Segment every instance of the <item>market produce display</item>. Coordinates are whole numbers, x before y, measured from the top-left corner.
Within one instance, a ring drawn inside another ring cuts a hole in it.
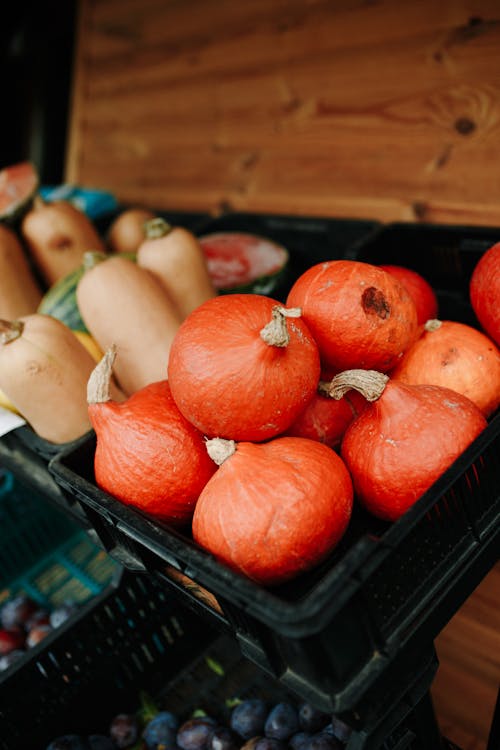
[[[25,655],[28,650],[36,645],[66,621],[79,608],[76,602],[68,601],[51,609],[43,608],[33,599],[25,593],[21,593],[5,601],[0,608],[0,673],[7,669],[14,663]]]
[[[59,201],[51,205],[35,203],[24,216],[19,234],[28,267],[45,279],[47,288],[35,314],[3,321],[0,354],[0,389],[40,437],[55,443],[68,442],[93,427],[97,437],[94,465],[96,485],[116,498],[166,523],[183,526],[183,533],[228,566],[266,585],[276,585],[320,563],[338,544],[348,527],[352,507],[359,503],[376,517],[393,522],[412,506],[487,425],[500,403],[500,356],[487,313],[483,331],[452,320],[437,320],[437,295],[425,278],[407,267],[334,259],[311,266],[297,277],[284,304],[265,293],[255,293],[282,272],[291,257],[287,249],[262,237],[230,231],[197,237],[183,227],[172,227],[143,209],[129,208],[116,218],[104,240],[89,219]],[[481,262],[494,262],[485,273],[493,279],[497,254],[484,254],[471,281],[471,302],[480,317],[482,300],[496,310],[491,291],[481,280]],[[374,393],[349,380],[352,370],[375,374],[383,385]],[[214,440],[231,449],[222,460],[214,449]]]
[[[335,716],[320,711],[309,703],[286,700],[271,703],[260,698],[242,699],[234,699],[236,704],[226,719],[223,706],[219,715],[212,715],[201,712],[185,719],[167,709],[154,711],[151,707],[143,708],[136,713],[121,713],[111,718],[108,733],[84,736],[72,734],[60,735],[47,746],[46,750],[243,750],[344,750],[352,730]]]

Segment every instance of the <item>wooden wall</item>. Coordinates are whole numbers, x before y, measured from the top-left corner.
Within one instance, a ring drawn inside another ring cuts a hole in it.
[[[71,131],[67,159],[67,180],[112,190],[125,202],[147,204],[160,208],[201,210],[215,213],[223,209],[374,218],[384,221],[397,220],[500,224],[500,0],[227,0],[81,0]]]

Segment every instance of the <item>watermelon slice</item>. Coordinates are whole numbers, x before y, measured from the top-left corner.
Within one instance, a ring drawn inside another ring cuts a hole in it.
[[[18,219],[30,205],[38,189],[39,181],[38,174],[34,166],[31,162],[23,162],[4,168],[0,171],[0,222],[11,223]]]
[[[288,263],[289,254],[286,248],[267,238],[249,233],[223,231],[202,236],[198,238],[206,259],[208,271],[215,289],[222,293],[244,292],[268,295],[276,288]]]

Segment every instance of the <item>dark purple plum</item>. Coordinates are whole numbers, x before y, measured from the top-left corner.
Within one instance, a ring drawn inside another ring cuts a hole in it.
[[[216,727],[212,735],[209,746],[209,750],[238,750],[241,746],[241,737],[229,727],[223,726]]]
[[[299,723],[302,730],[312,733],[316,733],[325,727],[330,721],[330,715],[317,709],[309,703],[303,702],[298,708]]]
[[[26,647],[29,648],[33,647],[48,636],[54,630],[51,626],[47,624],[43,625],[42,624],[32,628],[28,633],[26,639]]]
[[[265,701],[258,699],[247,699],[238,704],[232,711],[230,719],[230,728],[244,739],[248,740],[260,735],[264,735],[264,728],[269,709]]]
[[[240,750],[255,750],[256,743],[263,738],[259,735],[254,737],[247,740],[246,741],[242,746],[241,744]]]
[[[179,728],[177,732],[177,745],[183,750],[208,750],[213,733],[218,723],[212,717],[206,716],[192,718],[183,723]]]
[[[8,630],[19,627],[24,629],[28,620],[39,607],[37,603],[25,594],[20,594],[5,602],[0,611],[0,621],[3,627]]]
[[[347,743],[352,733],[352,729],[335,715],[331,715],[331,722],[327,726],[329,732],[343,743]]]
[[[25,645],[25,633],[18,628],[14,629],[0,629],[0,655],[6,655],[15,650],[22,649]]]
[[[168,711],[162,711],[149,721],[144,730],[142,736],[148,750],[158,750],[158,748],[164,746],[169,748],[169,750],[176,747],[177,743],[176,738],[179,722],[177,717],[172,713]]]
[[[0,672],[2,672],[9,668],[10,666],[24,656],[26,652],[24,650],[16,649],[11,651],[7,654],[0,656]]]
[[[286,740],[290,737],[298,732],[300,728],[297,708],[289,702],[279,702],[272,708],[267,717],[264,728],[265,737],[281,740]]]
[[[45,750],[89,750],[90,746],[86,738],[78,735],[71,735],[63,735],[53,740]]]
[[[288,741],[288,744],[291,750],[302,750],[302,746],[312,735],[310,732],[300,731],[290,737]]]
[[[115,716],[112,720],[109,729],[109,735],[118,750],[125,750],[135,744],[139,738],[140,729],[136,716],[132,714],[123,713]]]
[[[77,611],[78,605],[74,602],[65,602],[53,610],[50,614],[49,621],[50,625],[54,628],[60,627],[67,619]]]

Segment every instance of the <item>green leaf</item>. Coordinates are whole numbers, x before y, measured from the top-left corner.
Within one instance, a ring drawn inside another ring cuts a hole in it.
[[[205,659],[207,666],[218,675],[220,676],[224,676],[225,672],[223,668],[216,660],[211,657],[207,656]]]

